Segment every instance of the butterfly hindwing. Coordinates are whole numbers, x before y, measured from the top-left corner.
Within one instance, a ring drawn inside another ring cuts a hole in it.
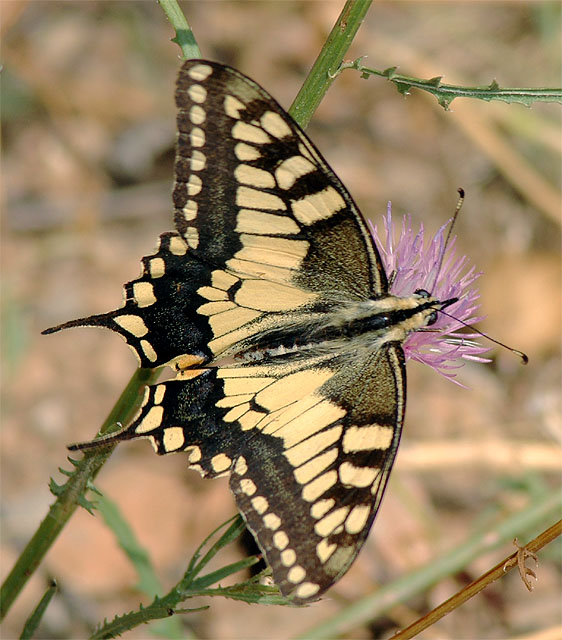
[[[404,368],[400,345],[390,344],[373,353],[365,350],[299,360],[276,358],[262,364],[185,370],[174,380],[150,386],[143,408],[130,426],[120,436],[122,440],[142,436],[150,438],[159,453],[186,451],[190,466],[209,478],[231,473],[231,486],[239,508],[273,571],[273,577],[283,593],[300,603],[320,595],[347,570],[362,546],[379,505],[398,444],[404,409]]]
[[[381,500],[399,441],[404,407],[404,374],[402,350],[397,344],[389,346],[358,361],[359,383],[351,381],[348,363],[338,358],[321,366],[312,365],[300,373],[319,384],[313,393],[295,398],[274,417],[269,416],[256,425],[256,436],[247,438],[239,451],[231,477],[231,485],[239,507],[272,569],[275,582],[284,594],[299,602],[317,598],[347,571],[364,543]],[[395,387],[384,388],[389,379],[396,383]]]

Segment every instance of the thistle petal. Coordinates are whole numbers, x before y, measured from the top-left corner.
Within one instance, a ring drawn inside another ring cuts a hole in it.
[[[447,315],[439,312],[437,322],[428,330],[412,333],[404,342],[405,359],[413,359],[428,365],[448,379],[458,384],[455,371],[464,365],[464,360],[486,363],[491,361],[480,356],[489,350],[473,339],[479,334],[458,332],[466,324],[474,324],[484,319],[479,313],[479,292],[473,285],[481,275],[465,256],[456,255],[456,237],[445,247],[446,230],[450,221],[443,225],[428,243],[425,239],[425,231],[422,224],[416,233],[412,227],[411,215],[403,216],[400,231],[392,220],[391,207],[389,202],[386,214],[383,218],[384,232],[379,233],[378,227],[369,222],[371,231],[391,283],[390,291],[393,295],[402,296],[410,295],[418,289],[424,289],[440,300],[458,298],[457,302],[447,308]],[[437,271],[443,251],[445,251],[439,275]]]

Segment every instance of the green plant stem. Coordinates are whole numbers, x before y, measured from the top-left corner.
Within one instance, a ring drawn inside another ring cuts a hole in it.
[[[302,128],[306,128],[314,113],[336,76],[345,55],[373,0],[347,0],[319,55],[289,110],[290,114]]]
[[[468,565],[473,559],[493,550],[504,544],[509,543],[523,531],[544,527],[545,520],[558,518],[562,507],[562,496],[558,488],[535,499],[527,508],[506,518],[491,530],[479,533],[429,564],[383,587],[366,597],[361,599],[317,626],[310,629],[297,638],[309,640],[324,638],[331,638],[348,633],[352,629],[378,617],[397,604],[402,603],[423,592],[442,579],[454,574]]]
[[[193,33],[183,13],[176,0],[159,0],[159,3],[177,35],[171,40],[181,47],[184,60],[195,58],[201,58],[201,53],[196,41]]]
[[[110,456],[114,446],[105,448],[88,450],[81,461],[73,463],[76,469],[70,473],[67,482],[57,489],[57,499],[51,506],[48,513],[18,559],[14,567],[4,582],[0,591],[0,621],[5,616],[14,601],[42,560],[71,516],[84,498],[84,493],[103,465]],[[157,372],[146,369],[138,369],[133,376],[100,430],[100,436],[110,433],[118,428],[117,423],[127,423],[135,413],[143,397],[142,388],[156,377]]]

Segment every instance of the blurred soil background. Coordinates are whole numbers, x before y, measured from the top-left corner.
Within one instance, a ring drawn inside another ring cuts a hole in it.
[[[480,280],[485,332],[530,354],[527,368],[507,350],[492,349],[492,365],[466,365],[458,375],[468,390],[450,383],[428,369],[410,362],[408,410],[402,444],[387,494],[369,539],[353,568],[321,602],[304,609],[260,607],[219,599],[186,606],[210,605],[210,609],[181,617],[186,637],[226,639],[291,638],[383,584],[423,565],[502,516],[517,511],[560,480],[560,106],[536,103],[533,108],[456,100],[448,113],[431,97],[415,91],[405,98],[388,82],[347,71],[338,77],[307,130],[349,189],[366,216],[379,223],[390,199],[395,216],[407,213],[433,233],[452,214],[460,185],[468,194],[456,231],[459,247],[485,274]],[[68,443],[91,439],[135,369],[135,358],[116,334],[84,329],[43,337],[40,330],[67,320],[120,307],[122,284],[138,276],[141,256],[151,254],[159,233],[172,229],[171,192],[175,120],[173,94],[180,53],[164,14],[155,2],[12,2],[2,1],[3,218],[2,223],[2,515],[1,566],[4,577],[54,500],[47,487],[50,476],[62,482]],[[466,85],[553,86],[560,85],[560,4],[555,2],[475,3],[380,2],[373,5],[347,57],[369,56],[363,63],[381,69],[397,65],[400,73]],[[120,445],[97,478],[96,487],[119,504],[154,563],[166,590],[180,578],[191,554],[208,533],[236,511],[225,479],[207,482],[185,468],[183,456],[157,457],[147,442]],[[203,55],[235,66],[267,88],[288,109],[344,2],[183,2]],[[95,624],[149,601],[135,590],[137,576],[102,520],[78,509],[5,621],[1,636],[15,639],[52,576],[61,586],[39,629],[41,638],[80,638],[89,636]],[[530,594],[514,571],[425,633],[421,638],[559,638],[561,620],[559,540],[540,553],[539,582]],[[347,638],[386,638],[512,552],[510,545],[476,560],[464,571]],[[148,626],[130,631],[128,638],[150,638]],[[220,562],[233,561],[244,552],[233,547]]]

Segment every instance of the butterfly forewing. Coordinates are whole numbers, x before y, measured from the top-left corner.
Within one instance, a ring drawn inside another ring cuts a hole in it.
[[[206,261],[248,278],[248,293],[254,294],[255,280],[270,280],[270,301],[276,297],[275,283],[296,286],[295,303],[306,291],[331,300],[335,292],[340,291],[348,297],[363,298],[386,291],[386,278],[365,225],[347,191],[309,140],[288,115],[263,89],[235,70],[211,62],[191,61],[185,63],[180,72],[176,94],[178,113],[178,143],[174,197],[176,226],[192,249]]]

